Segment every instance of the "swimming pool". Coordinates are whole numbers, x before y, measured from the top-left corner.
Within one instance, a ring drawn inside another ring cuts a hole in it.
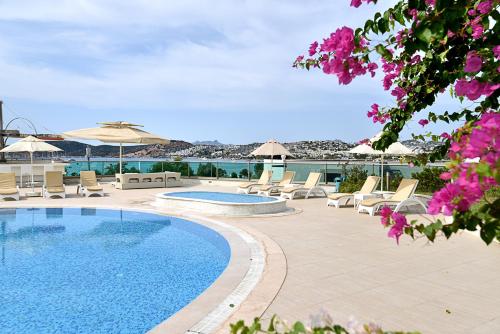
[[[254,195],[219,192],[201,191],[186,191],[184,192],[174,192],[162,193],[157,195],[155,205],[161,207],[169,209],[193,211],[208,214],[238,216],[248,216],[260,214],[272,214],[287,211],[286,200],[279,198]]]
[[[166,196],[190,199],[206,200],[213,201],[231,203],[263,203],[272,202],[277,200],[277,198],[267,197],[255,195],[240,194],[219,192],[197,191],[187,191],[185,192],[173,192],[165,193]]]
[[[226,240],[218,233],[201,225],[182,219],[139,212],[97,209],[30,208],[26,209],[0,209],[0,243],[1,249],[0,278],[0,332],[12,333],[144,333],[172,315],[193,300],[214,282],[227,266],[230,259],[230,248]]]

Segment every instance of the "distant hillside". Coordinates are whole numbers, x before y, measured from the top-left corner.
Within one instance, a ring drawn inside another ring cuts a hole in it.
[[[124,146],[124,156],[131,158],[167,158],[180,157],[184,158],[233,159],[244,159],[248,158],[249,154],[262,143],[255,143],[239,145],[234,145],[222,144],[217,141],[207,141],[211,144],[193,144],[183,141],[174,140],[168,145],[142,145]],[[282,143],[291,153],[295,159],[311,159],[315,160],[330,159],[343,159],[351,157],[347,152],[357,144],[344,142],[340,140],[314,140],[312,141],[303,141],[287,143]],[[84,156],[86,145],[78,142],[68,141],[51,142],[50,143],[64,150],[64,156]],[[92,157],[118,157],[119,153],[119,147],[108,145],[91,146]],[[433,143],[424,143],[413,140],[402,141],[406,145],[417,152],[429,152],[437,144]]]
[[[217,140],[212,140],[214,141],[196,141],[191,144],[195,145],[200,145],[217,146],[223,146],[225,145],[221,143]]]
[[[194,146],[188,142],[173,140],[167,145],[140,145],[124,146],[123,151],[126,156],[131,155],[133,156],[139,152],[147,151],[156,153],[157,157],[161,157],[165,156],[169,153],[189,148]],[[85,152],[88,145],[79,142],[71,141],[55,141],[50,143],[63,150],[65,156],[85,156]],[[109,145],[89,145],[91,148],[91,154],[95,157],[115,157],[119,156],[119,146]]]

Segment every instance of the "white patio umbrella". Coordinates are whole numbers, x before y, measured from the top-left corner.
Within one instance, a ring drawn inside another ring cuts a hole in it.
[[[377,155],[381,155],[381,175],[382,179],[381,186],[381,191],[383,191],[383,173],[384,155],[399,155],[399,156],[416,154],[411,149],[399,142],[395,142],[389,146],[386,150],[382,151],[377,150],[373,149],[370,145],[366,144],[361,144],[355,147],[349,151],[349,153],[358,154]],[[382,132],[379,132],[376,136],[372,137],[369,141],[373,143],[381,138]]]
[[[0,152],[5,153],[12,153],[27,152],[30,154],[31,172],[31,176],[32,192],[34,192],[34,185],[33,162],[33,152],[52,152],[63,151],[57,147],[47,143],[33,136],[29,136],[24,138],[13,144],[8,146],[0,151]]]
[[[123,144],[127,143],[134,144],[170,144],[169,140],[137,128],[143,126],[127,122],[119,121],[117,122],[109,122],[97,123],[102,125],[101,127],[93,128],[89,128],[65,132],[62,134],[64,138],[69,138],[95,140],[107,143],[120,143],[119,158],[119,171],[122,172],[123,158]]]
[[[271,139],[266,142],[250,153],[250,155],[257,156],[270,156],[272,161],[272,158],[277,155],[282,156],[292,156],[290,152],[281,144],[275,140]]]
[[[285,157],[288,156],[292,156],[290,152],[281,144],[277,141],[273,139],[270,139],[265,143],[260,146],[252,152],[251,151],[250,155],[255,156],[270,156],[271,158],[271,170],[273,166],[273,158],[277,155]]]

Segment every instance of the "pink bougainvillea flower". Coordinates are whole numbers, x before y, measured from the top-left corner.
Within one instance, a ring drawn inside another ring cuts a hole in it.
[[[476,51],[471,51],[467,53],[466,59],[466,63],[464,69],[465,72],[472,73],[476,73],[480,71],[482,66],[482,58],[478,55]]]
[[[468,84],[467,80],[463,79],[459,79],[455,85],[455,93],[459,96],[465,96],[467,89],[467,84]]]
[[[497,60],[500,59],[500,45],[498,45],[493,48],[493,53],[495,57]]]
[[[388,233],[388,237],[395,238],[397,243],[399,244],[399,239],[404,232],[404,229],[410,225],[407,222],[406,217],[402,214],[395,212],[391,213],[391,217],[394,221],[394,223],[391,227]]]
[[[455,93],[459,96],[466,96],[469,100],[474,100],[478,99],[482,95],[489,96],[493,93],[500,88],[500,84],[482,83],[475,79],[468,81],[465,79],[459,79],[455,85]]]
[[[382,225],[387,226],[388,226],[390,222],[390,218],[392,213],[392,209],[390,207],[386,206],[384,206],[380,211],[381,217],[381,221]]]
[[[477,17],[477,18],[471,21],[472,32],[472,36],[474,39],[478,39],[482,37],[484,30],[483,24],[481,23],[480,18],[481,17]]]
[[[356,8],[360,7],[363,1],[367,3],[373,2],[373,0],[351,0],[351,4],[350,4],[351,6]]]
[[[482,84],[478,81],[474,79],[468,83],[467,88],[466,96],[471,100],[475,100],[479,98],[482,94],[483,90],[483,88]]]
[[[370,107],[373,108],[369,111],[368,111],[367,115],[368,117],[372,117],[378,114],[379,112],[379,105],[375,103]]]
[[[429,122],[427,119],[422,119],[418,121],[418,125],[419,124],[423,127],[427,125]]]
[[[362,2],[361,0],[352,0],[350,6],[357,8],[361,6]]]
[[[447,139],[451,139],[451,135],[446,132],[444,132],[439,136],[442,138]]]
[[[401,100],[406,94],[406,92],[403,88],[399,87],[395,87],[393,91],[392,90],[391,95],[395,96],[398,99],[396,100]]]
[[[309,56],[314,56],[317,52],[318,45],[319,45],[317,41],[313,42],[310,46],[309,51]]]
[[[493,4],[492,5],[493,1],[491,0],[481,2],[477,7],[477,10],[482,14],[486,14],[490,12],[492,10]]]
[[[482,88],[482,94],[489,96],[495,92],[496,90],[500,88],[500,84],[492,84],[486,83],[488,84],[484,84]]]
[[[379,66],[375,63],[369,63],[367,66],[369,71],[371,75],[371,77],[374,77],[376,73],[375,72],[375,71],[378,67]]]
[[[475,11],[477,10],[471,9],[467,12],[469,16],[476,16],[477,12]]]

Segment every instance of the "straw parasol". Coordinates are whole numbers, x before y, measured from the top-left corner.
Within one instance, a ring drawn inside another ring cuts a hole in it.
[[[27,152],[30,154],[31,170],[31,176],[32,192],[34,192],[34,186],[33,163],[33,152],[52,152],[63,151],[57,147],[47,143],[37,138],[32,136],[28,136],[9,146],[1,150],[0,152],[5,153],[12,153]]]
[[[71,138],[93,140],[97,140],[106,143],[120,143],[119,164],[119,171],[122,172],[123,157],[123,144],[129,143],[132,144],[169,144],[170,141],[159,136],[137,128],[143,126],[122,121],[117,122],[102,122],[100,127],[94,128],[89,128],[65,132],[62,134],[64,138]]]
[[[381,176],[383,181],[383,171],[384,155],[399,155],[399,156],[415,154],[412,149],[411,149],[399,142],[394,142],[396,143],[391,144],[388,148],[383,151],[373,149],[371,145],[365,144],[361,144],[355,147],[349,151],[349,153],[358,154],[377,155],[381,155]],[[378,134],[373,137],[369,140],[370,144],[375,142],[381,138],[383,132],[379,132]],[[383,191],[383,182],[381,182],[381,191]]]

